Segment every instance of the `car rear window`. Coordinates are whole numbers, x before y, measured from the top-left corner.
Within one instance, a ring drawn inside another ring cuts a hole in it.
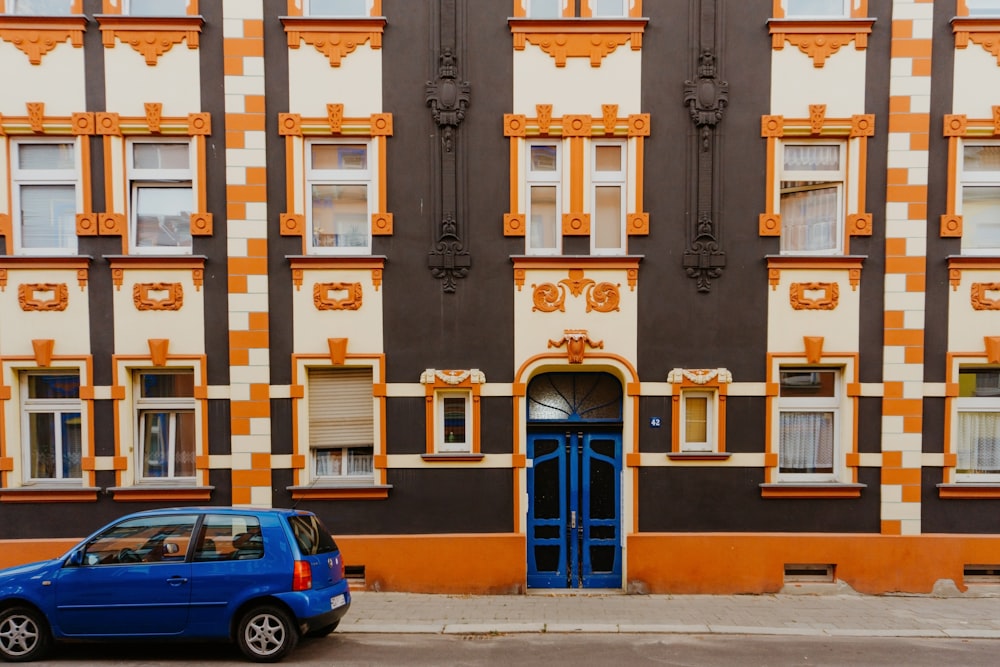
[[[298,546],[303,555],[314,555],[333,552],[339,550],[332,536],[316,515],[306,514],[304,515],[297,515],[289,517],[289,523]]]

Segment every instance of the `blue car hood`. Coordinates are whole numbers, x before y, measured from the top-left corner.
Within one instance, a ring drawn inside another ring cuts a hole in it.
[[[22,565],[0,570],[0,586],[10,582],[12,580],[22,580],[26,577],[30,577],[33,574],[42,572],[60,567],[62,559],[59,558]]]

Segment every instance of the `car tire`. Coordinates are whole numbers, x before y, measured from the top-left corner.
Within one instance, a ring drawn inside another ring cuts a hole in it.
[[[319,638],[327,636],[335,630],[339,625],[340,621],[339,620],[331,624],[313,629],[305,635],[310,638]]]
[[[25,662],[39,659],[47,653],[51,645],[51,637],[48,625],[43,615],[31,607],[13,607],[0,611],[0,659],[9,662]]]
[[[298,632],[295,624],[287,612],[280,607],[272,605],[261,605],[250,609],[242,616],[237,629],[236,642],[242,653],[251,661],[264,663],[280,661],[294,649],[299,639]]]

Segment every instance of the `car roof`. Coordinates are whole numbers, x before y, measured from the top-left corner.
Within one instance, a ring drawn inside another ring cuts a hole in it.
[[[265,515],[291,516],[299,514],[308,515],[313,513],[303,510],[280,508],[234,507],[226,506],[194,506],[192,507],[177,507],[153,509],[132,513],[126,516],[133,517],[167,515],[182,513],[193,514],[203,514],[210,513],[214,514]]]

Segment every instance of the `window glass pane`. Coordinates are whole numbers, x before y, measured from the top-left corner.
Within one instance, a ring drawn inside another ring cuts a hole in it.
[[[308,15],[317,16],[368,16],[368,0],[308,0]]]
[[[32,399],[79,399],[79,389],[80,385],[79,376],[75,375],[50,375],[30,374],[28,378],[28,397]]]
[[[706,396],[687,396],[685,399],[685,442],[703,443],[707,441],[707,430],[708,400]]]
[[[193,411],[182,411],[175,413],[175,426],[176,430],[173,456],[174,460],[174,475],[180,477],[193,477],[195,473],[195,416]]]
[[[959,412],[958,435],[958,457],[956,471],[960,473],[1000,473],[1000,412]]]
[[[783,370],[780,374],[780,397],[807,397],[811,398],[822,397],[827,398],[836,397],[836,371],[802,369],[798,370]]]
[[[781,183],[782,190],[780,200],[781,228],[781,251],[832,251],[838,248],[840,188],[835,185],[785,181]]]
[[[41,143],[39,144],[18,144],[17,154],[18,158],[18,168],[22,170],[75,170],[74,147],[73,143]]]
[[[72,0],[7,0],[6,6],[8,13],[26,15],[63,15],[70,14],[72,7]]]
[[[594,237],[595,248],[617,249],[622,247],[622,188],[618,186],[604,186],[595,188]]]
[[[140,394],[142,398],[193,398],[194,394],[194,373],[141,373]]]
[[[839,145],[821,144],[819,145],[785,145],[783,153],[784,157],[784,169],[798,171],[839,171],[841,150]]]
[[[624,16],[626,11],[624,0],[591,0],[591,7],[594,15],[600,17],[617,17]]]
[[[296,515],[288,518],[288,522],[301,552],[305,555],[315,555],[337,551],[338,547],[329,532],[320,520],[314,515]]]
[[[561,16],[562,6],[564,0],[527,0],[528,6],[528,16],[534,18],[557,18]]]
[[[82,422],[80,413],[61,413],[60,420],[62,455],[62,477],[67,478],[78,478],[82,476],[81,464],[82,460]]]
[[[183,247],[190,248],[192,244],[190,218],[193,207],[193,189],[189,187],[170,187],[138,186],[135,191],[136,238],[134,243],[138,247]]]
[[[444,441],[447,443],[466,443],[466,401],[464,397],[444,397],[442,403],[444,418]]]
[[[343,475],[343,455],[344,449],[321,449],[315,450],[315,474],[319,476]]]
[[[969,11],[969,16],[1000,16],[1000,0],[966,0],[966,5]]]
[[[186,15],[188,0],[128,0],[127,14],[135,16],[161,16]]]
[[[196,519],[194,515],[168,516],[146,517],[125,521],[114,526],[97,537],[87,545],[85,562],[89,565],[125,565],[155,562],[167,559],[174,561],[182,561],[186,556]]]
[[[846,16],[845,5],[844,0],[785,0],[785,12],[787,17],[800,16]]]
[[[534,145],[530,147],[530,169],[533,171],[543,171],[554,172],[557,168],[557,146],[553,145]]]
[[[141,415],[143,446],[142,476],[149,478],[163,478],[169,476],[170,437],[170,412],[143,412]]]
[[[19,189],[20,201],[20,215],[21,247],[26,249],[37,248],[58,248],[74,250],[77,246],[76,225],[76,197],[74,185],[21,185]]]
[[[346,474],[349,476],[373,476],[373,452],[371,448],[361,448],[353,447],[348,449],[347,466]]]
[[[133,164],[135,169],[190,169],[189,152],[189,145],[185,143],[151,143],[137,142],[133,144]]]
[[[312,185],[312,223],[313,245],[317,247],[366,247],[369,243],[369,218],[367,197],[368,185]]]
[[[618,172],[622,171],[622,147],[619,145],[597,145],[595,148],[595,159],[594,170],[600,172]]]
[[[57,459],[55,425],[55,413],[30,413],[29,422],[31,450],[31,477],[35,479],[51,479],[57,476]]]
[[[785,411],[780,414],[779,468],[782,473],[833,473],[834,427],[834,412],[791,412]]]
[[[557,245],[557,188],[553,186],[532,186],[530,190],[530,209],[529,232],[530,246],[535,249],[555,249]]]
[[[963,220],[962,249],[985,249],[1000,248],[1000,187],[963,187],[962,192],[962,212]]]
[[[963,152],[963,171],[968,172],[997,172],[998,178],[1000,178],[1000,145],[988,145],[984,146],[966,145]]]
[[[983,368],[984,369],[962,369],[959,374],[959,397],[1000,397],[1000,370]]]
[[[338,144],[312,144],[311,149],[312,168],[326,170],[367,170],[367,146],[363,144],[358,145]]]

